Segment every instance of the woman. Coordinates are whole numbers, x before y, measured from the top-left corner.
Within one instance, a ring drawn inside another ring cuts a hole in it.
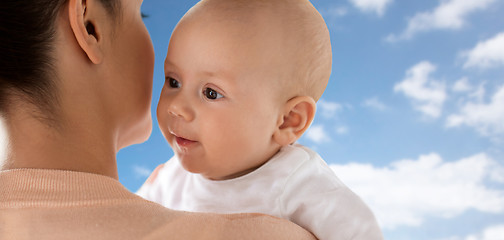
[[[7,155],[0,166],[0,239],[238,239],[312,239],[311,235],[294,224],[262,215],[251,214],[233,215],[222,215],[176,212],[139,198],[125,189],[118,181],[115,155],[120,148],[147,140],[151,130],[150,103],[153,72],[153,47],[140,15],[141,0],[1,0],[0,8],[0,114],[7,133],[8,142]]]

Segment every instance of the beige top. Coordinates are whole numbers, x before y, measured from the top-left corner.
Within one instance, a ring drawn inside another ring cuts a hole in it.
[[[313,239],[312,235],[295,225],[279,219],[257,214],[222,215],[193,213],[174,211],[143,199],[130,192],[116,180],[105,176],[87,173],[57,170],[20,169],[16,170],[0,171],[0,239],[4,240],[45,239]]]

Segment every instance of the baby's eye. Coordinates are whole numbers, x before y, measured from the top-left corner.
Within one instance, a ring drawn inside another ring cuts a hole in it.
[[[166,80],[167,80],[170,87],[173,88],[180,88],[181,85],[180,82],[173,78],[169,77],[167,77]]]
[[[222,95],[215,90],[211,88],[205,88],[203,91],[204,96],[208,99],[213,100],[215,100],[223,97],[223,95]]]

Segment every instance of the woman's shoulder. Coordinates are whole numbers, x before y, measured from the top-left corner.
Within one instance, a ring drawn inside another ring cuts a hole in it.
[[[194,213],[172,210],[150,201],[144,199],[128,191],[117,181],[106,177],[89,174],[66,171],[42,170],[15,170],[17,171],[0,172],[0,180],[4,180],[0,186],[0,213],[3,221],[0,221],[0,235],[7,239],[18,239],[27,232],[32,233],[25,239],[64,239],[77,237],[84,239],[239,239],[313,239],[313,236],[302,228],[288,221],[260,214],[230,214],[226,215],[205,213]]]
[[[203,240],[220,239],[289,239],[311,240],[316,238],[312,234],[295,224],[286,220],[262,214],[252,213],[229,214],[196,213],[182,212],[176,212],[174,221],[168,222],[145,238],[150,240],[159,239],[164,239],[168,236],[172,239],[199,239]]]

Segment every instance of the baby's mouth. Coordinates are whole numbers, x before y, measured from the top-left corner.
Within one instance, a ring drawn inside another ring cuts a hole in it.
[[[197,141],[192,140],[182,137],[177,133],[174,131],[170,130],[170,134],[174,137],[176,142],[179,147],[183,147],[185,148],[195,144]]]
[[[183,147],[187,147],[197,142],[195,141],[194,141],[180,137],[176,136],[176,141],[179,146]]]

